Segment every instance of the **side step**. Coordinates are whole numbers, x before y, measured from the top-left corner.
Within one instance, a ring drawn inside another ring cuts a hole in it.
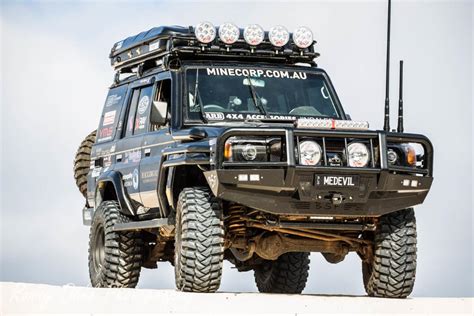
[[[114,231],[121,231],[138,230],[155,228],[159,228],[166,225],[169,225],[169,219],[167,218],[158,218],[160,219],[155,219],[143,221],[130,222],[126,223],[118,223],[114,225],[113,230]]]

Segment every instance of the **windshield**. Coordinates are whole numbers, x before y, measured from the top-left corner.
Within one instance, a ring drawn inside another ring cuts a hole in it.
[[[187,69],[186,74],[188,118],[192,120],[217,121],[228,120],[257,120],[261,119],[290,120],[303,117],[340,118],[324,75],[307,72],[303,70],[299,71],[274,69],[252,68],[209,67],[209,68]]]

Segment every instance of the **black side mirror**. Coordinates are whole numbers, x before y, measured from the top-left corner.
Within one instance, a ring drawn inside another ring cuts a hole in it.
[[[351,116],[350,115],[346,113],[346,117],[348,120],[352,120]]]
[[[163,125],[166,123],[167,115],[168,104],[167,102],[157,101],[153,101],[153,107],[151,111],[151,114],[150,121],[152,124]]]

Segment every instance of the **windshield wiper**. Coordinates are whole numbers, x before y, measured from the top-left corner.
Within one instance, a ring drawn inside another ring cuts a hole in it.
[[[208,121],[206,117],[204,109],[203,110],[202,100],[201,100],[198,88],[199,82],[199,74],[197,69],[196,72],[196,80],[194,94],[193,99],[195,107],[196,105],[199,106],[201,119],[204,123],[208,123]]]
[[[253,85],[250,76],[247,76],[248,81],[249,83],[249,87],[254,103],[256,107],[260,112],[262,114],[266,116],[267,116],[267,112],[263,105],[260,102],[260,98],[257,93],[254,86]]]

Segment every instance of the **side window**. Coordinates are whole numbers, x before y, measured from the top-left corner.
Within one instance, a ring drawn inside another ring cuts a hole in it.
[[[104,106],[102,115],[98,129],[97,138],[97,143],[101,143],[109,141],[114,139],[118,124],[120,115],[123,105],[128,86],[124,85],[111,89],[109,92]]]
[[[168,104],[168,109],[166,114],[166,118],[169,118],[169,110],[171,91],[171,79],[164,79],[166,80],[159,81],[156,86],[155,96],[154,97],[153,102],[163,102]],[[151,112],[150,119],[155,118],[161,117],[163,113],[159,113],[159,112],[155,106],[151,106]],[[151,131],[155,131],[159,129],[162,125],[151,122],[149,130]]]
[[[149,111],[148,110],[150,106],[153,87],[152,85],[146,87],[140,88],[134,90],[130,104],[128,116],[126,122],[126,129],[125,136],[127,137],[144,133],[148,130],[149,121],[148,116]]]

